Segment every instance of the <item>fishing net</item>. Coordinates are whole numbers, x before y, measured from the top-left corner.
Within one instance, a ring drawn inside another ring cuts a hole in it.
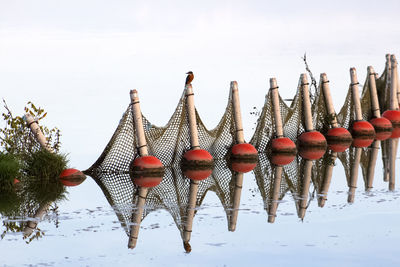
[[[276,166],[273,165],[265,153],[261,153],[259,156],[259,160],[257,165],[254,171],[256,182],[264,204],[264,208],[270,215],[270,207],[273,202],[282,200],[289,188],[286,181],[287,179],[287,175],[283,170],[281,177],[281,181],[279,189],[275,188],[274,182],[276,178],[276,171],[275,173]],[[279,191],[277,199],[273,199],[273,191]]]
[[[167,124],[163,127],[158,127],[150,123],[146,117],[142,115],[144,128],[149,154],[158,157],[165,167],[179,165],[182,157],[185,152],[190,149],[190,140],[188,122],[185,102],[186,96],[184,91],[179,101],[175,111]],[[85,173],[92,175],[98,173],[128,173],[130,164],[138,155],[136,135],[131,105],[130,104],[124,113],[114,134],[99,158]],[[210,152],[214,159],[222,159],[226,157],[229,150],[235,141],[235,126],[233,118],[232,96],[230,94],[224,114],[218,125],[212,130],[207,129],[200,118],[196,110],[197,125],[200,147]]]
[[[172,166],[165,169],[164,177],[159,185],[149,190],[146,200],[144,212],[142,218],[143,219],[150,213],[156,210],[161,209],[168,211],[171,215],[177,227],[182,235],[187,218],[186,214],[189,202],[190,186],[190,179],[184,176],[179,166]],[[138,196],[138,189],[133,183],[129,174],[119,173],[103,173],[96,174],[93,178],[99,185],[111,206],[113,207],[122,226],[129,235],[133,212],[135,212],[135,206]],[[206,195],[210,191],[215,192],[225,210],[228,221],[230,223],[229,217],[233,208],[234,189],[235,173],[229,169],[225,160],[216,160],[212,174],[206,179],[199,182],[198,190],[196,200],[196,207],[200,207]]]
[[[165,209],[171,214],[179,231],[183,234],[190,192],[190,180],[183,175],[180,166],[181,157],[190,147],[190,142],[185,93],[184,91],[168,124],[163,127],[154,126],[145,116],[142,117],[149,154],[158,157],[166,167],[164,177],[160,185],[149,190],[146,201],[146,206],[142,219],[155,209]],[[314,189],[308,191],[312,197],[316,191],[321,198],[326,181],[326,168],[333,166],[336,156],[328,153],[322,158],[313,162],[311,177],[303,177],[306,160],[297,155],[293,162],[283,167],[283,171],[279,189],[274,188],[276,166],[270,163],[270,144],[275,135],[275,124],[270,90],[267,95],[253,136],[249,142],[259,150],[258,164],[254,171],[257,185],[264,202],[264,207],[268,213],[271,202],[282,200],[287,192],[291,192],[295,200],[297,209],[304,208],[299,206],[304,193],[304,181],[311,179]],[[136,136],[131,104],[124,113],[114,134],[99,158],[85,173],[91,175],[102,189],[110,204],[115,210],[122,225],[128,234],[139,190],[133,183],[129,173],[129,166],[138,155]],[[218,125],[212,130],[207,130],[196,110],[197,125],[200,147],[209,151],[216,161],[212,175],[199,183],[195,207],[200,207],[207,192],[212,191],[216,193],[226,213],[229,228],[234,208],[235,174],[228,167],[227,159],[229,150],[235,142],[235,126],[233,116],[232,97],[230,94],[225,111]],[[294,141],[305,131],[302,93],[300,80],[295,95],[289,107],[279,95],[279,103],[283,126],[284,135]],[[326,112],[321,81],[314,94],[310,94],[314,128],[322,133],[326,133],[333,115]],[[338,124],[348,129],[355,120],[354,104],[350,86],[345,101],[337,116]],[[349,186],[351,183],[351,171],[355,166],[355,147],[337,155],[345,168],[345,173]],[[361,93],[361,104],[363,120],[368,120],[372,117],[371,108],[371,96],[367,77]],[[380,108],[387,103],[388,73],[386,68],[383,73],[377,80],[378,97],[385,96]],[[361,150],[361,165],[364,178],[367,174],[371,155],[367,147]],[[272,198],[272,193],[278,189],[278,200]]]

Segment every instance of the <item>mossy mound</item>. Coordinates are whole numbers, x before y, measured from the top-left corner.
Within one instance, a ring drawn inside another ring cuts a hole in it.
[[[47,150],[39,150],[39,151],[32,153],[26,162],[25,170],[24,171],[26,175],[24,181],[24,191],[28,194],[30,198],[38,203],[44,203],[59,200],[65,198],[65,188],[60,181],[59,178],[60,173],[67,167],[67,161],[64,155],[57,154],[48,152]]]
[[[50,180],[57,180],[61,172],[65,169],[67,165],[67,161],[64,155],[52,153],[46,150],[42,149],[35,152],[31,153],[29,157],[26,161],[25,172],[28,177],[36,178],[43,181]]]

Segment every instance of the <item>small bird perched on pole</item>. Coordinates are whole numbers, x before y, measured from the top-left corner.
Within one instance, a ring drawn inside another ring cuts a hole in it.
[[[189,74],[188,75],[186,78],[185,86],[186,85],[192,84],[190,83],[193,81],[194,77],[194,75],[192,71],[190,71],[185,74]]]

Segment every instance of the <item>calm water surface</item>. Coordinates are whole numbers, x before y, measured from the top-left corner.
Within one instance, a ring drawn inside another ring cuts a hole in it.
[[[127,248],[128,242],[127,228],[123,219],[124,211],[119,213],[121,207],[112,207],[96,182],[90,176],[79,186],[68,188],[67,199],[51,206],[58,209],[49,211],[33,234],[40,232],[40,236],[28,242],[21,232],[4,234],[0,244],[2,255],[1,264],[5,266],[87,266],[124,266],[128,265],[143,266],[242,266],[246,265],[257,266],[303,265],[314,266],[336,266],[340,264],[348,266],[398,266],[400,261],[397,255],[400,236],[399,191],[388,191],[388,183],[383,181],[382,160],[379,153],[375,172],[375,176],[372,190],[366,193],[363,173],[360,169],[353,203],[348,203],[349,188],[343,166],[337,158],[326,202],[323,208],[319,207],[316,186],[311,182],[307,202],[306,212],[303,219],[299,219],[299,194],[294,187],[289,189],[280,200],[274,223],[268,223],[268,215],[265,204],[270,203],[262,197],[254,172],[244,174],[236,231],[229,231],[228,213],[232,212],[232,208],[224,207],[214,189],[206,192],[194,218],[190,244],[192,248],[191,253],[185,253],[179,228],[179,220],[175,224],[173,208],[148,206],[147,215],[142,222],[136,248],[132,250]],[[15,218],[2,218],[4,223]]]

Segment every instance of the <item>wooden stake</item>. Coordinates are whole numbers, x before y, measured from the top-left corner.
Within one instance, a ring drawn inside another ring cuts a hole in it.
[[[139,193],[137,199],[136,206],[136,210],[132,215],[132,224],[130,230],[130,234],[128,244],[128,248],[132,249],[136,247],[139,231],[142,218],[144,210],[146,200],[148,192],[148,188],[144,187],[139,187]]]
[[[372,143],[371,148],[371,152],[368,165],[367,172],[367,186],[366,191],[370,191],[373,187],[373,182],[375,173],[375,169],[378,153],[381,141],[380,140],[376,140]]]
[[[243,173],[237,172],[235,172],[235,184],[233,200],[233,204],[232,211],[228,228],[229,231],[235,231],[237,222],[238,214],[240,203],[242,189],[243,181]]]
[[[376,82],[376,74],[372,66],[368,66],[367,71],[369,79],[368,78],[370,91],[371,99],[371,105],[373,116],[377,118],[380,118],[381,116],[380,110],[378,97],[377,93]]]
[[[350,180],[348,198],[348,203],[354,203],[355,196],[355,192],[357,187],[358,174],[360,161],[361,158],[362,148],[355,148],[356,150],[353,167],[351,167],[350,176]]]
[[[304,174],[302,184],[302,189],[300,198],[299,203],[299,210],[298,214],[299,218],[303,220],[305,216],[305,214],[307,207],[308,198],[309,190],[311,179],[313,163],[311,160],[306,160],[304,168]]]
[[[359,88],[358,90],[359,83],[357,78],[356,69],[351,67],[350,72],[351,84],[352,94],[355,110],[355,116],[357,121],[363,120],[361,106],[359,94]]]
[[[311,105],[309,91],[309,85],[307,77],[307,74],[303,73],[300,78],[301,79],[301,83],[303,98],[303,109],[305,120],[305,130],[308,131],[313,131],[314,129],[313,125],[311,109]]]
[[[186,102],[188,119],[189,123],[190,139],[191,145],[191,149],[200,149],[198,137],[197,124],[194,101],[194,96],[191,84],[189,84],[185,86],[186,90]]]
[[[391,55],[391,77],[390,96],[390,110],[398,110],[399,108],[397,97],[398,74],[397,73],[397,61],[395,56],[393,55]]]
[[[275,174],[273,188],[272,194],[269,205],[268,214],[268,222],[270,223],[274,223],[276,216],[277,209],[279,202],[280,190],[282,177],[283,167],[281,166],[276,166],[275,169]]]
[[[332,178],[333,168],[335,165],[335,161],[337,157],[337,152],[332,152],[330,155],[330,161],[328,165],[326,167],[324,174],[324,178],[322,188],[320,194],[319,192],[318,205],[320,207],[324,207],[325,203],[327,199],[327,196]]]
[[[138,93],[136,89],[130,91],[130,95],[132,107],[132,109],[136,134],[138,146],[138,151],[140,156],[147,156],[148,154],[147,144],[144,131],[143,124],[142,115],[140,107]]]
[[[25,116],[27,123],[35,137],[41,146],[43,148],[50,152],[53,152],[52,149],[48,143],[46,138],[42,132],[38,124],[38,123],[31,114],[27,113]]]
[[[329,81],[326,74],[324,73],[323,72],[320,76],[320,78],[322,85],[322,90],[326,106],[327,112],[329,116],[330,120],[330,123],[333,128],[337,128],[338,126],[336,112],[335,112],[332,99],[329,86]]]
[[[281,116],[280,109],[280,105],[278,88],[279,88],[277,84],[276,78],[271,78],[270,81],[270,89],[272,100],[273,110],[275,123],[275,127],[276,137],[281,138],[279,137],[283,137],[283,129]]]
[[[245,142],[244,139],[243,129],[242,120],[241,114],[239,97],[238,90],[238,85],[236,81],[232,81],[230,85],[232,96],[232,100],[234,117],[236,129],[236,139],[238,144],[241,144]]]

